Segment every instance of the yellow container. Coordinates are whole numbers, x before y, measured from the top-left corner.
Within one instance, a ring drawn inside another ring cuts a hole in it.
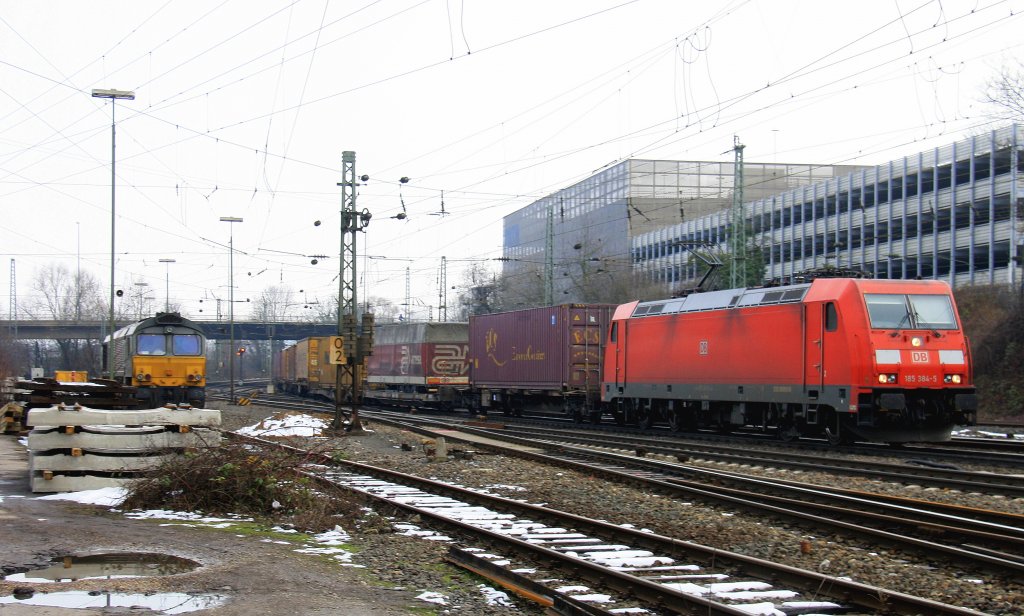
[[[88,374],[84,371],[63,370],[55,371],[55,380],[62,382],[88,382]]]

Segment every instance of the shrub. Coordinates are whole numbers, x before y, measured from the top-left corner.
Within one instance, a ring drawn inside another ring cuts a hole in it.
[[[353,493],[316,484],[296,471],[314,461],[311,453],[236,442],[227,442],[218,447],[208,447],[176,457],[131,483],[123,507],[129,509],[162,508],[216,515],[238,514],[290,525],[300,530],[316,532],[332,528],[339,523],[351,527],[360,515],[361,500]]]

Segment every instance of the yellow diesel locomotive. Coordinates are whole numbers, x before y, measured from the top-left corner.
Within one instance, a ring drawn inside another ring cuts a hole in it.
[[[122,384],[136,387],[141,408],[155,408],[170,403],[187,403],[199,408],[205,406],[206,364],[206,337],[198,325],[174,312],[159,312],[154,316],[117,330],[104,341],[104,366],[109,352],[113,354],[113,372],[111,378]]]

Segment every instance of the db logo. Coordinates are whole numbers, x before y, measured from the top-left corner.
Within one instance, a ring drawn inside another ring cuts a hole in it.
[[[911,355],[913,363],[929,363],[929,355],[927,351],[912,351]]]

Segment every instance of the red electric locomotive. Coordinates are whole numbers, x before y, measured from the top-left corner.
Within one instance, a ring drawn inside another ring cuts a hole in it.
[[[674,429],[757,427],[787,439],[802,436],[825,436],[834,444],[858,439],[881,442],[948,441],[953,425],[973,423],[977,407],[968,346],[949,286],[942,281],[824,278],[808,283],[781,287],[717,291],[660,301],[621,304],[614,314],[604,358],[602,400],[617,422],[635,422],[643,427],[664,420]]]

